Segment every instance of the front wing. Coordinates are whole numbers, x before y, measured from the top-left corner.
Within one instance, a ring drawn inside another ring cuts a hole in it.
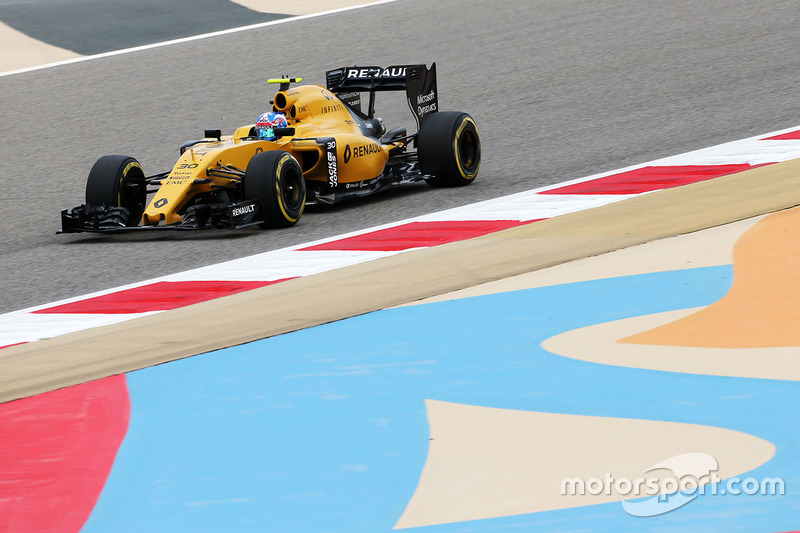
[[[103,205],[83,205],[61,212],[62,230],[56,233],[78,233],[82,232],[105,233],[114,233],[136,231],[171,230],[226,229],[243,229],[264,223],[261,201],[250,200],[231,204],[202,204],[189,207],[184,214],[180,223],[168,225],[128,226],[125,222],[130,215],[130,211],[123,207],[110,207]]]

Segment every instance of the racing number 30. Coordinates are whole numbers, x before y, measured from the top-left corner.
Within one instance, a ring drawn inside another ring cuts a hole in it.
[[[333,140],[327,141],[326,146],[328,170],[328,175],[329,185],[335,188],[338,184],[338,168],[336,150],[336,142],[334,138]]]

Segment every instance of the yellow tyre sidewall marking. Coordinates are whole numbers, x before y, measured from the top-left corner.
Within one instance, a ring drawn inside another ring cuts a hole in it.
[[[287,154],[279,160],[276,171],[276,184],[275,191],[278,205],[285,219],[290,222],[296,223],[303,211],[304,205],[301,208],[298,217],[293,217],[288,214],[283,201],[283,196],[281,191],[282,185],[282,170],[284,163],[288,162],[291,156]]]
[[[462,133],[468,124],[474,125],[475,135],[480,143],[480,138],[477,130],[477,126],[471,118],[463,118],[454,138],[454,147],[455,157],[459,172],[463,178],[470,180],[474,179],[477,174],[480,167],[480,161],[478,164],[474,172],[470,174],[466,174],[460,160],[458,145]]]
[[[120,178],[117,197],[116,206],[117,207],[121,206],[121,195],[123,186],[126,178],[131,168],[139,168],[143,172],[141,165],[135,162],[129,162],[124,169]]]

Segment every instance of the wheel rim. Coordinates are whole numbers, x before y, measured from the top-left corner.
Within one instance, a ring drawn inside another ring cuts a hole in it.
[[[476,132],[469,123],[465,126],[458,138],[457,147],[457,156],[464,175],[470,175],[474,173],[479,163],[480,151],[479,139]]]
[[[137,183],[123,182],[120,192],[120,206],[138,208],[142,205],[140,194],[141,185]]]
[[[141,218],[145,208],[146,196],[144,193],[143,184],[144,175],[139,176],[135,170],[127,168],[120,180],[118,195],[119,206],[124,207],[130,211],[130,215],[128,221],[128,225],[136,225]]]
[[[304,200],[301,193],[302,189],[302,178],[295,168],[290,168],[285,175],[281,185],[281,195],[283,202],[289,209],[294,210],[300,207]]]

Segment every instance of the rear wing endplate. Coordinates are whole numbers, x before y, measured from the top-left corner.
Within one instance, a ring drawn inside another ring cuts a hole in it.
[[[436,66],[434,62],[429,69],[426,65],[400,65],[383,68],[378,66],[358,67],[343,67],[326,72],[327,89],[335,94],[349,107],[358,113],[368,118],[374,118],[375,93],[382,91],[405,91],[410,109],[415,115],[418,127],[428,115],[438,110],[438,95],[436,81]],[[361,92],[369,92],[370,96],[369,106],[365,116],[361,108]]]

